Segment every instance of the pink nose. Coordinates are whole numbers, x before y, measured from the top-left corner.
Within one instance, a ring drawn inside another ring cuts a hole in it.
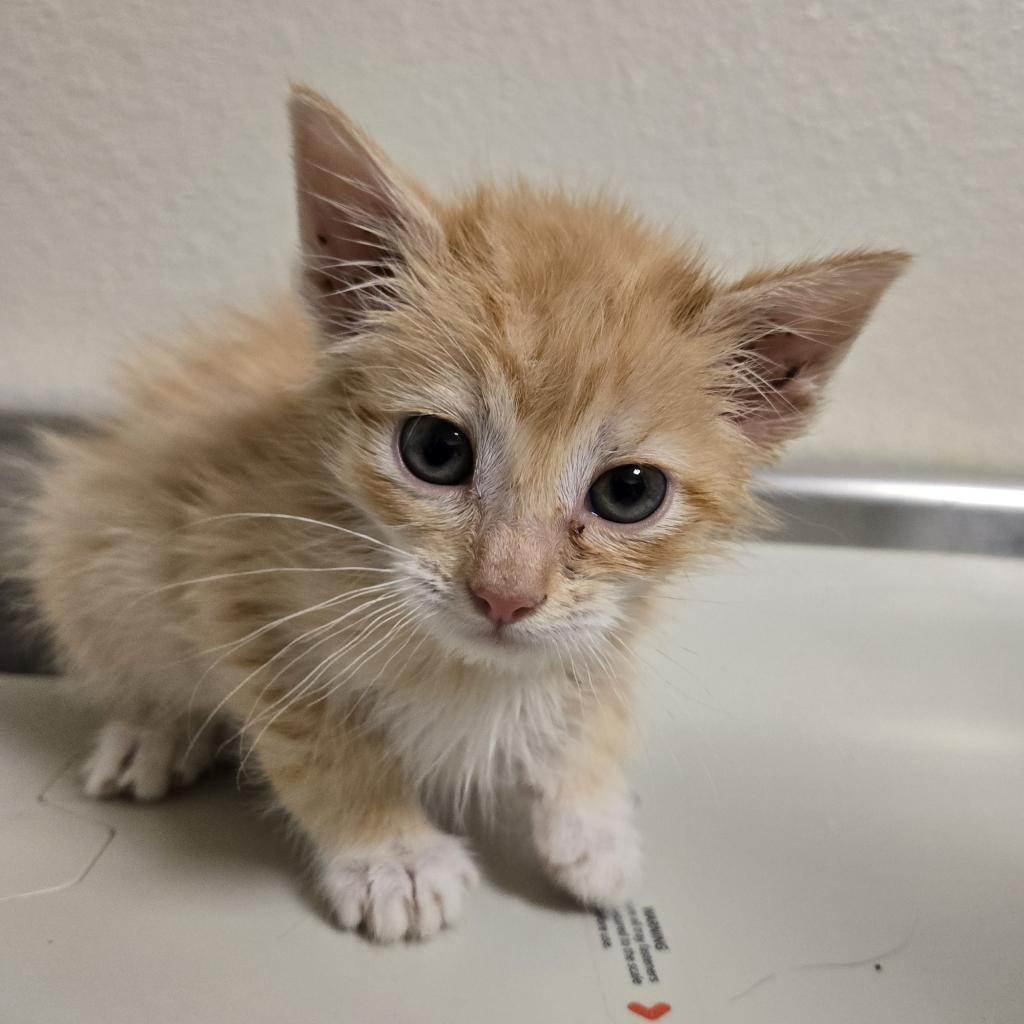
[[[471,587],[471,593],[475,606],[497,626],[518,622],[533,611],[543,601],[545,597],[536,598],[521,594],[502,593],[483,587]]]

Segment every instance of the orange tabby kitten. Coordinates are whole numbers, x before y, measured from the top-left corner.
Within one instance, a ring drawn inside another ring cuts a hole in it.
[[[108,716],[83,773],[86,793],[150,800],[199,777],[225,736],[235,736],[314,850],[318,883],[340,924],[383,940],[430,936],[455,918],[476,870],[464,840],[440,830],[424,810],[435,796],[455,806],[517,786],[529,797],[531,838],[551,879],[587,905],[618,901],[636,876],[639,849],[622,765],[628,745],[632,642],[661,580],[733,532],[749,512],[748,475],[804,427],[829,376],[908,257],[900,252],[854,252],[721,283],[696,256],[605,199],[582,201],[521,185],[442,202],[405,177],[336,107],[301,87],[291,101],[302,252],[301,294],[260,319],[236,316],[172,354],[151,355],[132,375],[123,410],[86,438],[56,442],[36,511],[32,578],[76,694]]]

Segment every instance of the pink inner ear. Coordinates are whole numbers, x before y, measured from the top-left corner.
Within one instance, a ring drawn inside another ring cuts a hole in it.
[[[330,334],[344,333],[360,311],[390,292],[395,266],[401,254],[400,238],[435,227],[424,207],[397,176],[384,156],[343,114],[320,97],[299,88],[294,94],[291,107],[299,221],[304,260],[303,271],[306,296]]]
[[[734,360],[737,386],[731,393],[733,408],[729,417],[743,427],[745,433],[757,443],[768,444],[779,442],[798,430],[812,410],[821,386],[844,353],[844,346],[832,344],[826,331],[816,337],[780,330],[769,330],[743,347]]]
[[[749,359],[757,364],[759,374],[763,377],[766,382],[777,388],[794,378],[807,365],[813,362],[815,355],[821,358],[826,352],[807,351],[808,343],[787,330],[770,331],[744,348],[750,353]]]
[[[308,278],[316,287],[322,308],[334,319],[343,318],[366,306],[374,297],[387,289],[387,279],[393,275],[392,266],[398,255],[368,230],[351,223],[345,223],[324,214],[314,222],[313,242],[305,254]]]
[[[344,183],[327,169],[311,165],[300,178],[307,194],[301,199],[305,273],[311,294],[329,321],[336,326],[342,326],[354,314],[368,304],[386,288],[397,253],[388,237],[394,212],[388,210],[383,200]]]

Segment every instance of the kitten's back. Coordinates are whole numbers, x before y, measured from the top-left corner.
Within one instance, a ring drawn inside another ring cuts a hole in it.
[[[212,418],[228,420],[256,411],[278,396],[287,396],[310,381],[315,369],[316,350],[307,319],[296,299],[282,296],[262,317],[229,310],[208,325],[190,330],[181,345],[145,347],[127,362],[120,384],[133,417],[139,412],[162,432],[190,431],[209,425]],[[137,429],[139,421],[133,418],[132,427]]]

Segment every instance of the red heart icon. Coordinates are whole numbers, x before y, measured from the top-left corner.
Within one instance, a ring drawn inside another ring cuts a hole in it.
[[[629,1002],[628,1009],[645,1019],[654,1021],[659,1019],[671,1010],[670,1004],[662,1002],[649,1006],[636,1002]]]

